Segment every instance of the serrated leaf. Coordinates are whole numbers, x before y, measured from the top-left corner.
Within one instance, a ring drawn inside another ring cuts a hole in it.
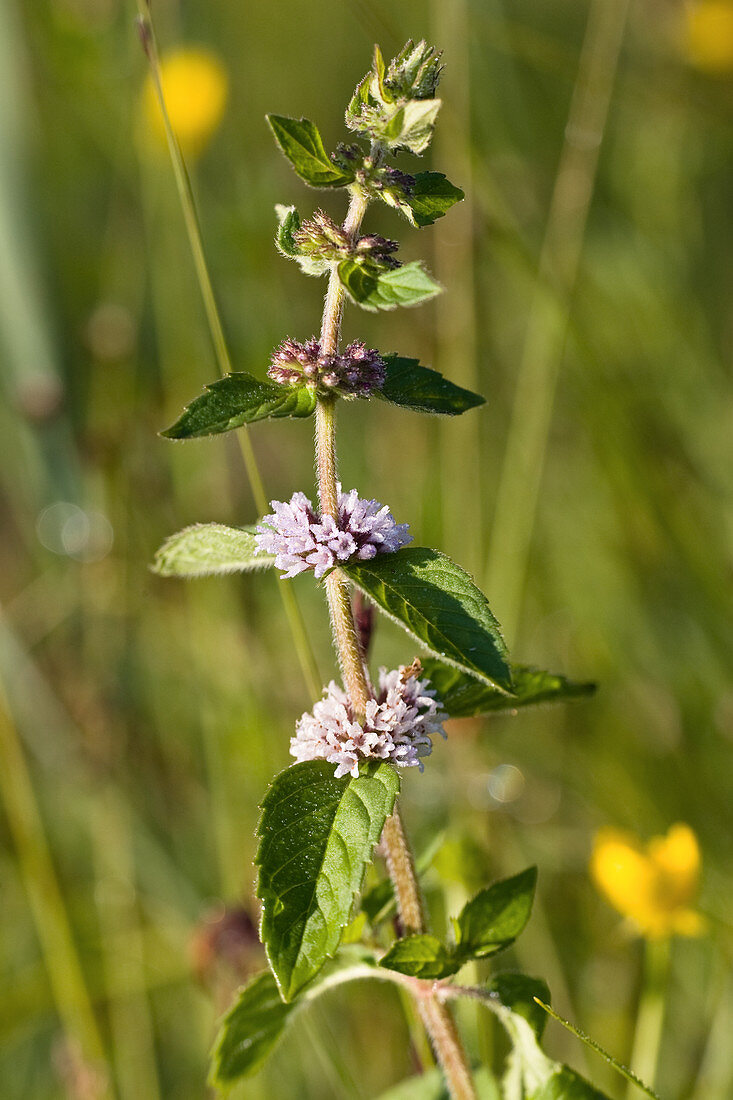
[[[353,583],[430,652],[487,683],[508,692],[512,691],[511,677],[504,640],[486,599],[467,573],[446,556],[434,550],[420,547],[408,547],[365,562],[350,562],[342,567]]]
[[[409,307],[418,305],[440,293],[442,288],[422,266],[421,261],[413,261],[378,275],[372,273],[353,261],[347,260],[338,265],[339,279],[352,300],[368,311],[391,310],[401,306]]]
[[[306,118],[297,119],[277,115],[268,115],[267,120],[281,149],[292,165],[297,174],[309,185],[318,188],[341,187],[346,186],[355,180],[353,173],[348,173],[333,163],[326,153],[320,133],[316,125]]]
[[[405,358],[390,354],[383,357],[386,367],[385,382],[381,390],[374,391],[376,396],[392,404],[418,412],[454,416],[485,403],[485,398],[452,383],[435,370],[420,365],[418,360]]]
[[[538,996],[538,1006],[567,1030],[607,1061],[612,1067],[626,1079],[634,1084],[642,1091],[653,1100],[659,1100],[658,1095],[648,1086],[631,1070],[616,1059],[588,1035],[555,1012],[548,1003],[544,1003]]]
[[[289,1000],[318,973],[327,958],[337,949],[343,927],[348,923],[354,898],[400,787],[396,771],[388,762],[362,766],[360,777],[335,779],[331,763],[309,760],[292,766],[278,775],[265,796],[259,830],[261,840],[257,856],[259,870],[258,895],[263,903],[261,937],[284,1000]]]
[[[196,524],[178,532],[167,539],[156,553],[152,571],[164,577],[176,576],[193,578],[214,575],[222,575],[267,568],[273,565],[276,556],[260,552],[255,537],[254,528],[233,528],[219,524]]]
[[[287,417],[300,418],[311,416],[315,408],[316,399],[314,390],[306,386],[301,387],[285,386],[257,379],[245,372],[234,372],[207,386],[205,392],[186,407],[182,415],[172,426],[161,433],[164,437],[172,439],[188,439],[223,433],[263,419]]]
[[[464,192],[449,181],[443,173],[427,171],[416,174],[414,188],[406,195],[405,200],[411,210],[415,224],[420,228],[432,225],[438,218],[443,217],[452,206],[465,198]]]
[[[212,1056],[210,1083],[218,1088],[227,1088],[242,1077],[254,1073],[269,1055],[284,1031],[289,1017],[299,1006],[282,1002],[274,976],[267,970],[252,979],[240,992],[237,1000],[222,1020]]]
[[[559,702],[590,695],[596,690],[596,684],[589,682],[571,682],[564,677],[528,666],[512,665],[511,669],[513,697],[509,697],[487,685],[477,682],[475,678],[437,660],[427,659],[423,662],[424,674],[431,682],[448,714],[455,718],[470,717],[499,712],[514,712],[520,708],[546,703]]]
[[[441,1071],[436,1069],[408,1079],[380,1095],[379,1100],[450,1100],[450,1094]],[[473,1083],[476,1090],[477,1100],[502,1100],[497,1084],[488,1069],[480,1068],[473,1075]]]
[[[373,954],[362,947],[349,946],[341,949],[333,960],[324,968],[319,979],[303,997],[294,1002],[286,1003],[282,1001],[275,979],[270,971],[263,972],[253,978],[240,990],[234,1003],[221,1021],[213,1051],[209,1083],[222,1091],[227,1091],[239,1080],[256,1072],[271,1052],[297,1011],[333,986],[364,977],[379,976]]]
[[[511,1011],[525,1018],[532,1028],[538,1041],[542,1040],[547,1018],[545,1011],[537,1001],[550,1002],[550,993],[547,984],[541,979],[532,977],[519,972],[508,972],[495,975],[488,986],[489,994],[495,996]]]
[[[548,1080],[541,1089],[532,1096],[531,1100],[609,1100],[608,1095],[600,1091],[567,1066],[564,1066]]]
[[[380,966],[413,977],[429,980],[437,980],[451,975],[457,972],[461,964],[437,937],[426,933],[409,935],[396,941],[380,960]]]
[[[457,920],[459,938],[457,950],[466,957],[482,958],[496,953],[511,945],[526,925],[531,913],[537,877],[537,867],[532,867],[519,874],[498,882],[480,892],[464,906]]]

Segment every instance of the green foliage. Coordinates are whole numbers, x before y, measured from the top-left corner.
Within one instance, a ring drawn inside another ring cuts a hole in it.
[[[282,1002],[275,979],[269,970],[252,978],[239,993],[238,998],[222,1020],[213,1052],[210,1083],[222,1089],[229,1087],[239,1079],[255,1072],[266,1059],[281,1036],[290,1016],[298,1005]]]
[[[364,562],[350,562],[342,567],[353,583],[430,652],[498,689],[511,693],[512,685],[506,647],[498,626],[485,598],[467,573],[446,556],[434,550],[417,547],[408,548]]]
[[[306,118],[296,119],[272,114],[266,116],[278,144],[298,175],[309,185],[316,188],[344,187],[353,181],[354,176],[335,164],[326,153],[320,133],[316,125]]]
[[[560,1024],[603,1058],[619,1073],[653,1100],[659,1100],[658,1095],[634,1073],[610,1054],[594,1040],[581,1030],[558,1014],[546,1003],[540,998],[540,1008]]]
[[[550,993],[548,986],[542,979],[535,978],[519,972],[507,972],[494,975],[488,987],[489,993],[497,997],[499,1001],[513,1012],[525,1018],[532,1028],[539,1042],[542,1038],[547,1020],[547,1015],[544,1009],[537,1001],[549,1003]]]
[[[311,1001],[335,985],[369,976],[370,970],[376,970],[373,955],[361,947],[349,946],[340,949],[335,958],[324,966],[317,980],[306,993],[295,1001],[287,1003],[282,1000],[274,976],[268,971],[256,975],[239,992],[236,1000],[221,1021],[212,1055],[209,1083],[225,1093],[239,1080],[256,1072],[272,1051],[297,1012]]]
[[[528,666],[512,665],[511,670],[513,696],[509,697],[455,668],[433,659],[426,659],[423,663],[424,675],[430,680],[448,714],[453,718],[470,717],[499,712],[513,712],[520,708],[545,703],[560,702],[593,694],[596,688],[595,684],[589,682],[581,683],[572,682],[562,676],[542,671]]]
[[[234,528],[213,523],[192,525],[169,537],[156,553],[152,570],[159,575],[169,577],[175,576],[192,578],[256,570],[270,567],[274,561],[274,555],[260,552],[255,539],[254,528]]]
[[[346,122],[349,128],[394,151],[402,150],[422,154],[429,145],[441,101],[434,98],[440,74],[439,55],[423,41],[415,45],[410,41],[386,68],[379,48],[375,47],[373,68],[358,85],[347,109]]]
[[[457,920],[458,937],[458,952],[473,958],[482,958],[496,953],[511,945],[527,924],[531,913],[537,878],[537,867],[530,867],[522,873],[500,881],[481,891],[465,905]]]
[[[446,947],[437,937],[427,934],[412,934],[396,941],[380,961],[380,966],[414,977],[435,980],[455,974],[468,960],[488,957],[510,946],[525,927],[530,915],[536,882],[536,868],[532,867],[520,874],[499,882],[482,891],[467,903],[455,923],[459,940],[454,948]],[[548,994],[546,986],[532,982],[523,975],[509,975],[492,991],[519,1014],[527,1016],[527,1003],[530,996]],[[542,1017],[542,1009],[533,1004],[532,1020],[535,1030],[541,1032],[537,1027],[537,1019]]]
[[[207,386],[205,392],[188,405],[178,420],[161,435],[171,439],[189,439],[223,433],[263,419],[287,417],[301,418],[310,416],[315,409],[316,397],[313,388],[284,386],[257,379],[245,372],[234,372]]]
[[[354,302],[369,311],[389,311],[401,306],[417,306],[440,293],[442,288],[423,267],[421,261],[414,261],[377,274],[352,260],[346,260],[338,265],[338,275],[343,287]]]
[[[385,203],[398,209],[416,229],[432,225],[438,219],[444,216],[450,208],[465,197],[464,192],[449,181],[444,174],[431,171],[416,173],[411,186],[400,187],[395,185],[383,187],[375,192]]]
[[[485,398],[452,383],[435,370],[420,365],[418,360],[405,358],[392,354],[383,357],[386,367],[386,379],[381,391],[375,391],[375,395],[392,404],[419,412],[454,416],[485,403]]]
[[[599,1091],[587,1081],[567,1066],[563,1066],[560,1070],[551,1077],[538,1092],[534,1094],[531,1100],[608,1100],[607,1095]]]
[[[311,257],[303,254],[297,241],[295,235],[301,227],[301,220],[297,210],[294,206],[285,206],[278,203],[275,208],[278,219],[278,227],[275,240],[276,245],[281,254],[296,261],[305,274],[313,276],[321,276],[328,271],[329,265],[327,261]]]
[[[362,764],[360,777],[333,778],[333,765],[318,760],[294,764],[275,778],[264,800],[259,829],[261,840],[256,861],[259,867],[258,895],[263,903],[261,937],[284,1000],[291,1000],[319,971],[327,958],[335,952],[367,866],[400,787],[396,770],[389,763]]]
[[[380,960],[380,966],[414,977],[429,980],[441,979],[456,973],[462,964],[445,946],[437,937],[424,933],[411,935],[397,940]]]

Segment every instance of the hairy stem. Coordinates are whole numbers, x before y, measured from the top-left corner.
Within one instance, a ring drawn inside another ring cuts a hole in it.
[[[363,715],[371,692],[356,630],[348,583],[342,571],[336,568],[327,576],[325,584],[334,639],[345,686],[357,715]],[[417,998],[420,1016],[433,1044],[453,1100],[477,1100],[467,1059],[449,1009],[432,994]],[[382,837],[401,921],[406,934],[426,932],[426,922],[413,859],[398,811],[385,824]],[[316,414],[316,456],[321,514],[337,518],[338,506],[335,434],[335,402],[333,398],[318,399]],[[331,270],[325,302],[320,342],[322,354],[334,355],[338,349],[344,300],[344,292],[334,263]],[[357,237],[368,203],[368,196],[358,187],[353,192],[343,228],[352,241]],[[379,150],[372,150],[372,156],[379,156]]]

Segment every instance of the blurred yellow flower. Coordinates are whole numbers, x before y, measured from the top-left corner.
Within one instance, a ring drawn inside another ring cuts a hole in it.
[[[653,837],[645,846],[632,834],[611,828],[601,829],[596,836],[590,863],[591,874],[598,889],[620,913],[631,919],[645,937],[652,939],[664,938],[674,934],[697,936],[705,931],[705,920],[691,907],[697,895],[700,871],[700,851],[695,833],[685,823],[671,826],[666,836]]]
[[[699,68],[712,73],[724,73],[733,71],[733,0],[699,0],[687,7],[685,14],[685,22],[683,30],[685,50],[690,61]]]
[[[221,61],[212,52],[199,48],[189,47],[173,51],[164,56],[160,63],[161,81],[165,100],[172,127],[184,154],[194,157],[200,155],[221,121],[228,94],[228,75]],[[153,78],[148,74],[143,95],[143,111],[146,128],[156,140],[166,143],[165,127]]]

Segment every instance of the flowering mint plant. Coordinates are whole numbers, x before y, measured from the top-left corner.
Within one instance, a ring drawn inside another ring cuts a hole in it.
[[[454,1100],[490,1095],[510,1100],[603,1100],[603,1093],[543,1052],[541,1042],[550,996],[543,981],[516,973],[497,973],[477,987],[454,980],[466,963],[495,956],[513,943],[530,918],[537,872],[532,867],[479,891],[453,920],[454,935],[444,940],[432,934],[399,808],[401,778],[408,767],[422,771],[446,720],[506,711],[589,693],[593,687],[510,662],[505,642],[484,594],[461,567],[436,549],[415,546],[406,523],[397,524],[387,506],[342,489],[337,479],[336,414],[340,400],[380,400],[414,412],[456,417],[480,406],[484,400],[415,360],[354,342],[340,351],[341,319],[347,301],[372,312],[422,304],[441,290],[420,261],[401,262],[398,243],[361,230],[370,203],[385,203],[417,230],[430,226],[464,198],[462,191],[438,171],[406,173],[390,162],[397,152],[419,155],[428,149],[440,107],[441,54],[424,42],[410,42],[387,65],[376,47],[371,69],[358,85],[345,113],[354,140],[329,153],[312,121],[273,115],[268,118],[275,140],[299,177],[313,188],[345,190],[349,205],[341,226],[319,210],[302,220],[294,206],[277,206],[276,248],[310,276],[328,278],[320,335],[302,342],[288,337],[274,350],[265,380],[241,371],[227,373],[191,403],[165,435],[178,440],[214,435],[270,418],[314,418],[318,504],[300,488],[252,526],[195,525],[166,540],[154,565],[160,575],[197,576],[277,567],[286,586],[296,574],[311,573],[326,597],[342,684],[332,680],[296,723],[289,748],[296,761],[275,778],[264,797],[259,828],[258,895],[262,903],[261,938],[271,967],[246,984],[222,1022],[212,1061],[211,1083],[223,1092],[260,1067],[300,1008],[338,984],[366,978],[396,983],[412,998],[431,1041],[445,1085]],[[500,1081],[492,1067],[474,1065],[454,1023],[450,1002],[465,996],[480,1002],[505,1026],[512,1048]],[[369,651],[375,612],[385,614],[401,626],[409,639],[406,665],[370,676]],[[366,868],[378,856],[387,870],[377,888],[382,904],[362,892]],[[430,1072],[408,1086],[410,1097],[442,1097],[443,1085]],[[357,915],[363,939],[342,944],[343,931]],[[395,926],[384,920],[395,904]]]

